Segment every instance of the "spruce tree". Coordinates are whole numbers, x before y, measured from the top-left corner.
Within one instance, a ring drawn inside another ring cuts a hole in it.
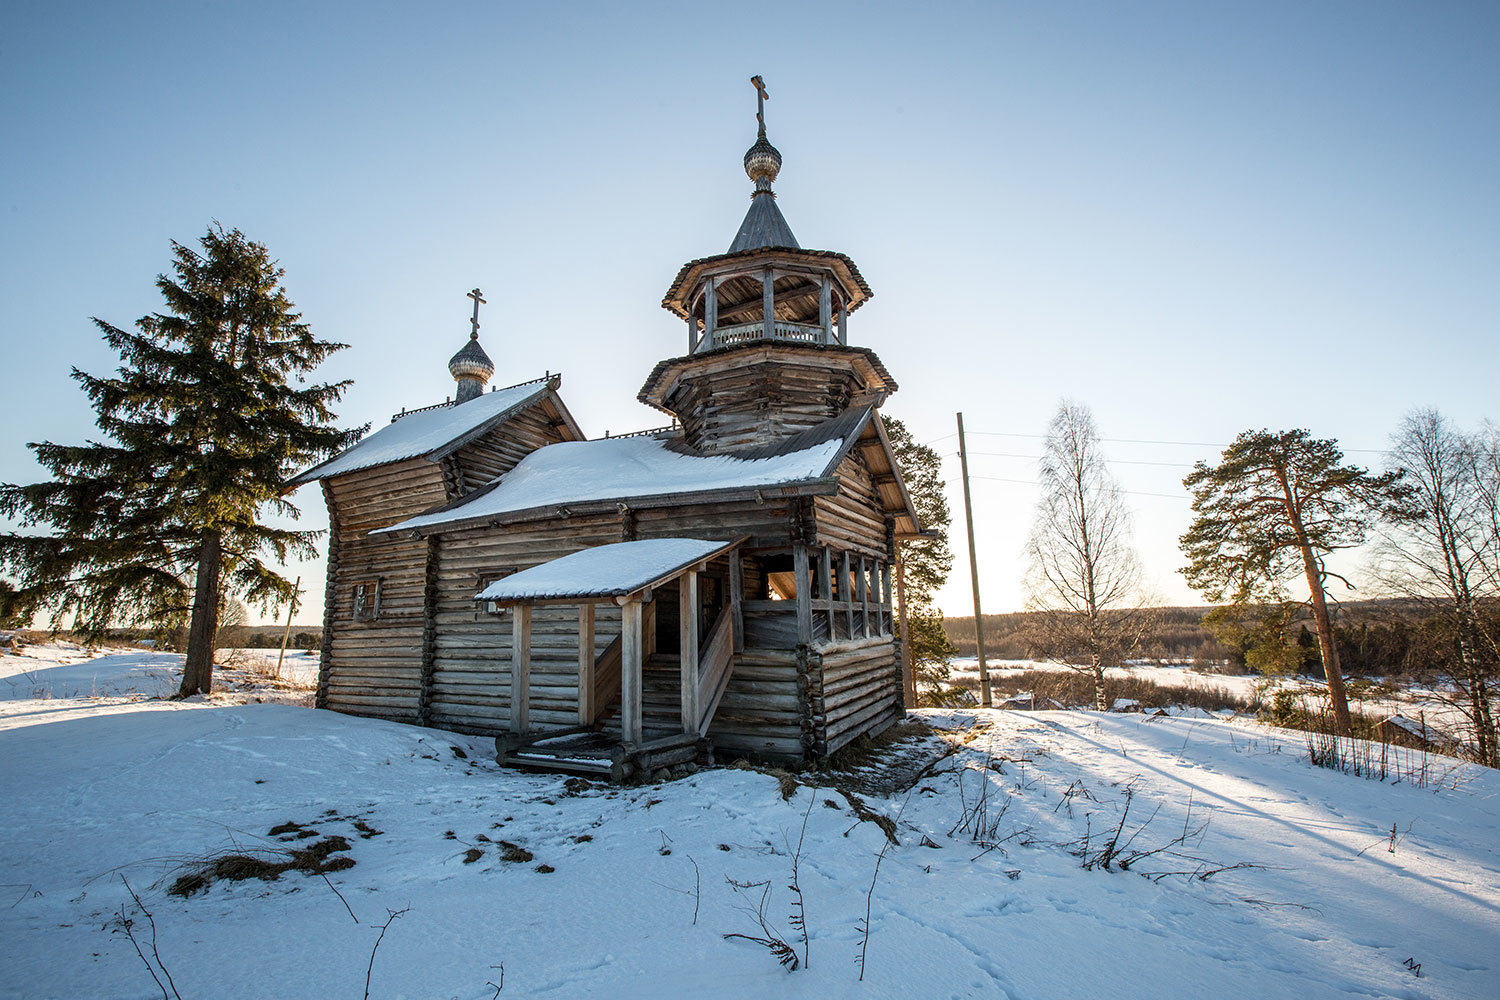
[[[1396,473],[1372,475],[1360,467],[1343,465],[1343,456],[1334,440],[1315,439],[1301,429],[1274,433],[1264,430],[1243,432],[1223,453],[1219,466],[1199,462],[1183,483],[1193,495],[1194,522],[1180,540],[1190,564],[1182,570],[1189,584],[1212,601],[1246,605],[1282,602],[1285,586],[1300,571],[1306,583],[1337,732],[1350,735],[1351,722],[1325,590],[1327,553],[1362,544],[1375,518],[1381,513],[1403,516],[1410,490]]]
[[[27,527],[47,526],[47,535],[10,534],[0,539],[0,566],[18,582],[0,614],[50,613],[55,625],[72,615],[74,627],[93,639],[114,625],[188,621],[187,655],[180,695],[210,692],[219,609],[233,595],[268,609],[292,596],[293,585],[265,557],[315,556],[318,533],[263,524],[266,514],[295,518],[300,513],[281,492],[288,476],[354,442],[363,430],[339,430],[332,408],[350,382],[308,383],[308,374],[344,344],[316,340],[280,284],[284,273],[264,246],[215,223],[200,241],[201,253],[174,240],[172,274],[157,276],[165,310],[141,318],[132,333],[95,317],[94,322],[123,362],[112,378],[72,370],[95,410],[103,439],[79,445],[30,444],[51,480],[26,486],[0,485],[0,511]]]
[[[918,680],[930,686],[934,698],[940,697],[949,679],[948,660],[958,652],[942,628],[943,613],[932,605],[937,591],[946,581],[954,561],[947,535],[951,519],[941,472],[941,457],[933,448],[915,442],[906,426],[898,418],[882,415],[882,420],[908,492],[924,530],[932,536],[900,543],[900,563],[909,635],[902,638],[908,643],[914,672],[913,687]]]

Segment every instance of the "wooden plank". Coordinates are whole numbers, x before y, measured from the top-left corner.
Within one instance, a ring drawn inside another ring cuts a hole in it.
[[[700,734],[698,697],[699,680],[698,573],[689,569],[679,580],[679,650],[680,672],[680,715],[684,734]]]
[[[515,609],[513,624],[510,717],[510,731],[518,734],[526,732],[529,726],[529,718],[531,653],[530,642],[531,608],[523,606]]]
[[[730,680],[734,665],[733,648],[732,620],[727,609],[721,611],[712,628],[709,640],[701,655],[701,671],[697,696],[698,713],[695,729],[700,734],[707,732]]]
[[[643,621],[642,606],[639,601],[630,601],[622,609],[621,722],[623,739],[627,745],[638,746],[642,741],[642,705]]]
[[[594,675],[595,655],[594,650],[596,630],[595,605],[586,602],[578,606],[578,720],[580,725],[591,725],[597,713],[594,703]]]
[[[744,651],[743,590],[743,569],[739,549],[737,548],[729,552],[729,573],[730,605],[732,617],[733,639],[733,647],[736,654]]]
[[[798,641],[802,644],[810,644],[812,640],[812,600],[807,547],[800,543],[794,546],[793,554],[796,595],[795,600],[796,608]]]
[[[616,637],[595,662],[593,692],[591,703],[593,711],[591,723],[599,723],[611,714],[613,705],[622,692],[623,633]]]

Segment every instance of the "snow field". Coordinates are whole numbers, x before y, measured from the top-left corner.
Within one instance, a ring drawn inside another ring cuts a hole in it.
[[[899,820],[874,884],[865,981],[856,964],[871,878],[886,836],[835,787],[801,788],[783,802],[774,776],[724,767],[663,784],[620,789],[498,769],[488,740],[280,705],[141,702],[83,703],[63,715],[27,714],[37,702],[9,702],[0,712],[20,712],[0,734],[0,843],[7,845],[0,912],[0,997],[148,997],[161,995],[114,918],[122,906],[148,932],[118,876],[126,876],[156,920],[158,950],[184,997],[361,996],[372,947],[389,910],[410,909],[389,927],[371,972],[371,997],[490,999],[504,963],[504,997],[1152,997],[1495,997],[1500,979],[1500,775],[1456,763],[1430,788],[1375,782],[1311,767],[1296,734],[1220,722],[1077,712],[918,712],[944,732],[897,745],[910,770],[963,743],[908,789],[889,796],[858,792],[866,808]],[[286,846],[267,831],[290,820],[349,840],[355,866],[322,879],[289,872],[276,882],[218,883],[186,900],[164,892],[186,862],[227,851]],[[790,921],[790,855],[806,819],[800,863],[810,966],[788,974],[764,947],[722,934],[761,932],[725,879],[772,884],[767,913],[773,929],[803,952]],[[1086,834],[1093,854],[1119,822],[1130,789],[1126,853],[1165,848],[1124,870],[1085,870],[1078,855]],[[532,852],[529,862],[505,862],[502,839]],[[1180,874],[1245,863],[1204,880]]]

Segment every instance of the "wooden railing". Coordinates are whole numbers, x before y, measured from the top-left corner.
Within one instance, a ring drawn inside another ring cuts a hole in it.
[[[704,337],[696,350],[703,351],[766,339],[764,321],[717,327],[709,335]],[[834,339],[831,333],[825,337],[824,329],[818,326],[786,322],[776,322],[773,326],[773,340],[801,343],[831,343]]]
[[[596,707],[594,718],[589,720],[590,725],[602,722],[612,715],[620,700],[623,643],[622,636],[617,636],[596,660],[593,672],[593,690],[592,705]]]
[[[728,684],[733,665],[733,617],[727,605],[719,614],[699,655],[699,666],[697,704],[699,708],[697,732],[702,734],[706,733]]]

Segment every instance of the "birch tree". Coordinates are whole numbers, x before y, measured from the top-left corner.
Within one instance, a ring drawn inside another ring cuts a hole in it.
[[[1391,594],[1419,601],[1443,623],[1453,650],[1453,668],[1448,672],[1460,695],[1460,706],[1469,722],[1475,756],[1489,766],[1500,766],[1492,703],[1500,674],[1500,636],[1494,607],[1500,596],[1500,475],[1500,453],[1493,427],[1483,434],[1467,436],[1454,429],[1436,409],[1420,409],[1409,414],[1393,437],[1389,463],[1413,489],[1411,516],[1394,520],[1385,528],[1376,573]]]
[[[1108,710],[1103,673],[1138,647],[1153,622],[1142,595],[1140,563],[1133,545],[1130,511],[1100,449],[1098,431],[1088,408],[1065,400],[1049,424],[1040,469],[1042,491],[1028,543],[1028,610],[1035,612],[1032,641],[1040,653],[1061,659],[1092,676],[1097,710]]]

